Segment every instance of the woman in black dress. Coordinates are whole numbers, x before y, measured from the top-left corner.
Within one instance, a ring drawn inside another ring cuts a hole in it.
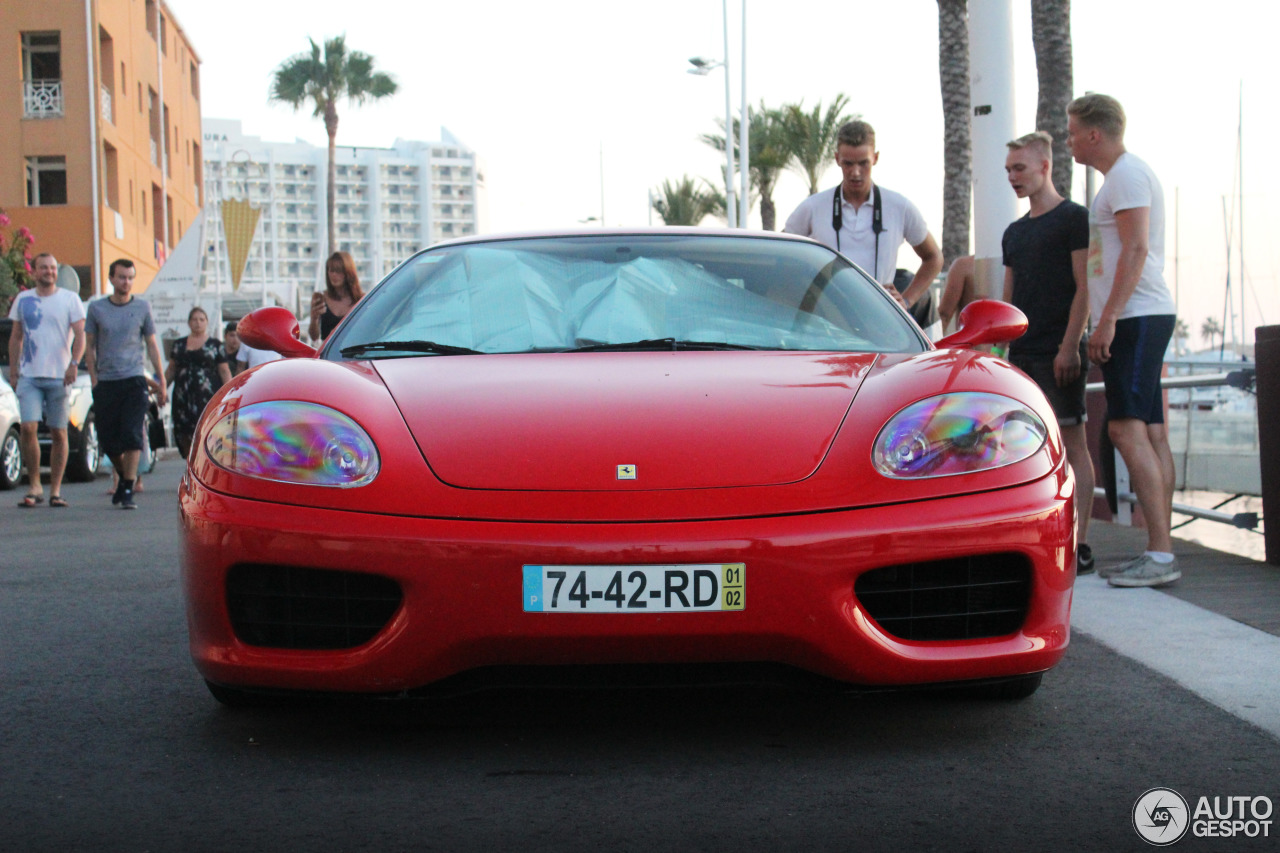
[[[312,341],[323,342],[338,323],[363,296],[353,257],[347,252],[334,252],[326,263],[326,291],[314,293],[312,298],[309,334]]]
[[[185,338],[174,341],[166,370],[166,380],[173,383],[171,411],[175,435],[182,457],[187,458],[195,428],[205,407],[216,391],[224,383],[230,381],[231,375],[222,342],[208,336],[208,316],[202,308],[195,307],[189,312],[188,323],[191,333]]]

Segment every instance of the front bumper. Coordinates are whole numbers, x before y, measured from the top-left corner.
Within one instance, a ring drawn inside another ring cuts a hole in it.
[[[1061,468],[1054,475],[1019,487],[910,504],[801,515],[663,523],[521,523],[420,518],[296,507],[224,496],[186,477],[179,497],[184,540],[183,578],[193,659],[206,680],[231,687],[388,694],[417,688],[483,666],[775,662],[858,685],[902,685],[1009,677],[1048,670],[1067,649],[1074,562],[1072,479]],[[397,582],[404,602],[374,639],[348,650],[272,649],[243,643],[231,628],[226,583],[230,568],[249,563],[375,574]],[[996,553],[1021,555],[1031,568],[1025,619],[1014,633],[972,640],[906,641],[889,634],[872,617],[853,591],[860,574],[886,566]],[[746,608],[736,612],[619,614],[525,613],[521,606],[523,564],[594,565],[729,563],[746,564]]]

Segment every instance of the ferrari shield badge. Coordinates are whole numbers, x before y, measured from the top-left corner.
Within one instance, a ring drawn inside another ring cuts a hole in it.
[[[635,480],[637,476],[637,470],[635,465],[629,464],[617,465],[617,480]]]

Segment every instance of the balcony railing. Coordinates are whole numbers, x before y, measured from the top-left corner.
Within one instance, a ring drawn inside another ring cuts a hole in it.
[[[24,83],[24,118],[61,118],[64,114],[61,80],[37,80]]]
[[[112,95],[111,90],[106,86],[101,87],[101,109],[104,120],[114,125]]]

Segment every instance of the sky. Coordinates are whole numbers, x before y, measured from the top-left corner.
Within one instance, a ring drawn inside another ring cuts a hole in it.
[[[314,0],[304,6],[272,0],[165,0],[201,59],[202,108],[205,118],[241,119],[245,133],[269,140],[327,144],[322,120],[267,100],[271,73],[282,61],[333,35],[345,34],[349,48],[369,53],[400,84],[398,94],[382,103],[340,107],[339,144],[388,147],[398,138],[433,141],[444,126],[479,156],[487,184],[487,232],[578,227],[591,216],[612,227],[661,223],[648,209],[649,190],[684,175],[719,179],[724,157],[699,141],[724,115],[724,71],[703,77],[687,74],[689,57],[724,58],[725,26],[717,0],[541,0],[361,0]],[[1274,39],[1280,8],[1253,0],[1221,0],[1211,5],[1173,0],[1072,0],[1075,93],[1102,92],[1118,97],[1128,113],[1127,148],[1150,163],[1164,185],[1167,210],[1165,274],[1198,348],[1204,320],[1212,316],[1252,342],[1254,327],[1280,321],[1280,172],[1264,159],[1280,135],[1280,113],[1272,108],[1277,77]],[[943,176],[942,117],[938,78],[936,1],[746,0],[746,96],[751,105],[828,104],[840,92],[877,130],[876,182],[911,197],[940,238]],[[1030,0],[1011,0],[1017,133],[1035,129],[1036,73],[1030,33]],[[742,0],[729,0],[729,53],[733,110],[739,110],[742,84]],[[780,224],[808,192],[805,180],[789,172],[774,192]],[[1073,199],[1083,201],[1084,169],[1075,167]],[[1238,151],[1243,153],[1245,191],[1239,196]],[[822,184],[834,188],[840,177],[833,164]],[[1243,101],[1243,145],[1236,145]],[[1224,315],[1229,274],[1232,311]],[[1244,239],[1243,301],[1239,254]],[[1233,236],[1228,272],[1228,229]],[[758,209],[748,223],[759,228]]]

